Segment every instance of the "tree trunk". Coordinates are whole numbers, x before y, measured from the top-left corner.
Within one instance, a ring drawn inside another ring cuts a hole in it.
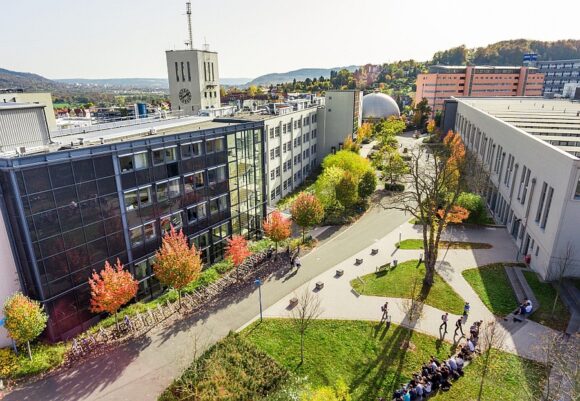
[[[483,387],[485,379],[487,374],[491,350],[487,350],[486,358],[484,364],[484,369],[481,376],[480,386],[479,388],[477,401],[481,401],[483,393]]]
[[[425,285],[425,286],[430,287],[433,285],[434,281],[434,275],[435,269],[434,265],[435,264],[430,261],[428,263],[426,259],[425,261],[425,265],[426,271],[425,276],[423,281]]]
[[[557,288],[556,295],[552,308],[551,314],[553,318],[555,311],[556,307],[560,292],[560,289],[559,284]]]
[[[305,241],[305,228],[302,228],[302,242],[304,245]]]
[[[301,333],[301,360],[300,364],[303,364],[304,358],[304,333]]]
[[[27,347],[29,358],[32,362],[32,355],[30,346],[30,342],[28,340],[27,342]]]
[[[181,293],[178,289],[178,306],[180,310],[182,305],[181,302]]]

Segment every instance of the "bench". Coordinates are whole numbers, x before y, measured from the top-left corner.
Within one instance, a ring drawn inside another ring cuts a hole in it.
[[[296,297],[294,297],[290,299],[289,304],[292,307],[296,306],[298,303],[298,298]]]
[[[377,249],[372,249],[371,251],[371,255],[375,255],[378,254],[379,250]]]
[[[381,266],[377,266],[376,268],[376,272],[387,271],[390,269],[391,265],[391,263],[389,262]]]
[[[316,281],[315,289],[318,290],[319,290],[323,289],[324,285],[324,282],[320,281],[318,281],[317,283]]]
[[[358,259],[360,258],[356,258],[355,261],[355,265],[359,265],[363,263],[363,259],[362,258]]]
[[[336,276],[339,277],[343,275],[344,274],[344,270],[342,269],[337,269],[336,272]]]

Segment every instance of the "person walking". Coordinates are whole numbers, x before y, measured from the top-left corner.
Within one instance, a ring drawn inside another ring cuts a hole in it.
[[[300,269],[301,265],[301,263],[299,258],[298,255],[295,259],[295,262],[297,270]]]
[[[439,330],[440,332],[443,327],[445,329],[444,333],[447,333],[447,329],[448,317],[449,314],[446,312],[445,314],[441,316],[442,323],[440,326]]]
[[[463,319],[461,316],[456,322],[456,328],[454,333],[454,337],[455,335],[456,337],[458,329],[460,331],[462,336],[464,336],[464,333],[462,329]]]
[[[382,307],[381,305],[382,316],[381,321],[383,320],[387,321],[388,317],[388,300]]]
[[[463,316],[467,317],[469,313],[470,309],[470,305],[469,302],[466,302],[464,306],[464,309]]]

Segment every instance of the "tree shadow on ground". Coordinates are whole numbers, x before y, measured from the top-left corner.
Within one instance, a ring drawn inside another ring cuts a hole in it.
[[[83,399],[95,392],[105,393],[108,386],[117,381],[122,372],[133,362],[142,350],[149,346],[151,340],[146,335],[122,345],[97,357],[85,361],[81,364],[72,368],[67,372],[60,369],[53,374],[20,388],[6,395],[2,400],[11,401],[37,401],[41,400],[64,401]]]

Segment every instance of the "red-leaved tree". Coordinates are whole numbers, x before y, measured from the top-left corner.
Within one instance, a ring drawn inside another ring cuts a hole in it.
[[[225,256],[230,259],[237,270],[239,266],[243,263],[246,258],[252,254],[248,247],[247,239],[240,235],[235,235],[231,237],[233,238],[227,240],[227,244]]]
[[[181,307],[181,290],[187,285],[199,277],[202,267],[202,263],[200,255],[193,244],[189,246],[186,238],[181,230],[177,231],[172,226],[170,231],[163,237],[161,248],[156,253],[153,268],[156,277],[161,283],[177,290],[179,299],[179,304]]]
[[[302,229],[302,243],[305,239],[305,231],[307,228],[312,227],[320,223],[324,217],[324,208],[322,204],[316,196],[303,192],[301,192],[292,204],[291,209],[292,220]]]
[[[123,265],[118,258],[114,267],[112,267],[107,260],[103,270],[98,273],[93,271],[92,277],[89,278],[89,283],[91,290],[91,295],[90,310],[95,313],[107,312],[115,316],[115,320],[118,329],[117,313],[120,308],[136,296],[138,288],[138,281],[134,279],[131,273],[123,269]]]
[[[263,222],[263,228],[265,233],[271,240],[275,242],[276,254],[278,251],[278,243],[290,237],[291,233],[291,221],[283,216],[280,211],[276,210],[269,215]]]

